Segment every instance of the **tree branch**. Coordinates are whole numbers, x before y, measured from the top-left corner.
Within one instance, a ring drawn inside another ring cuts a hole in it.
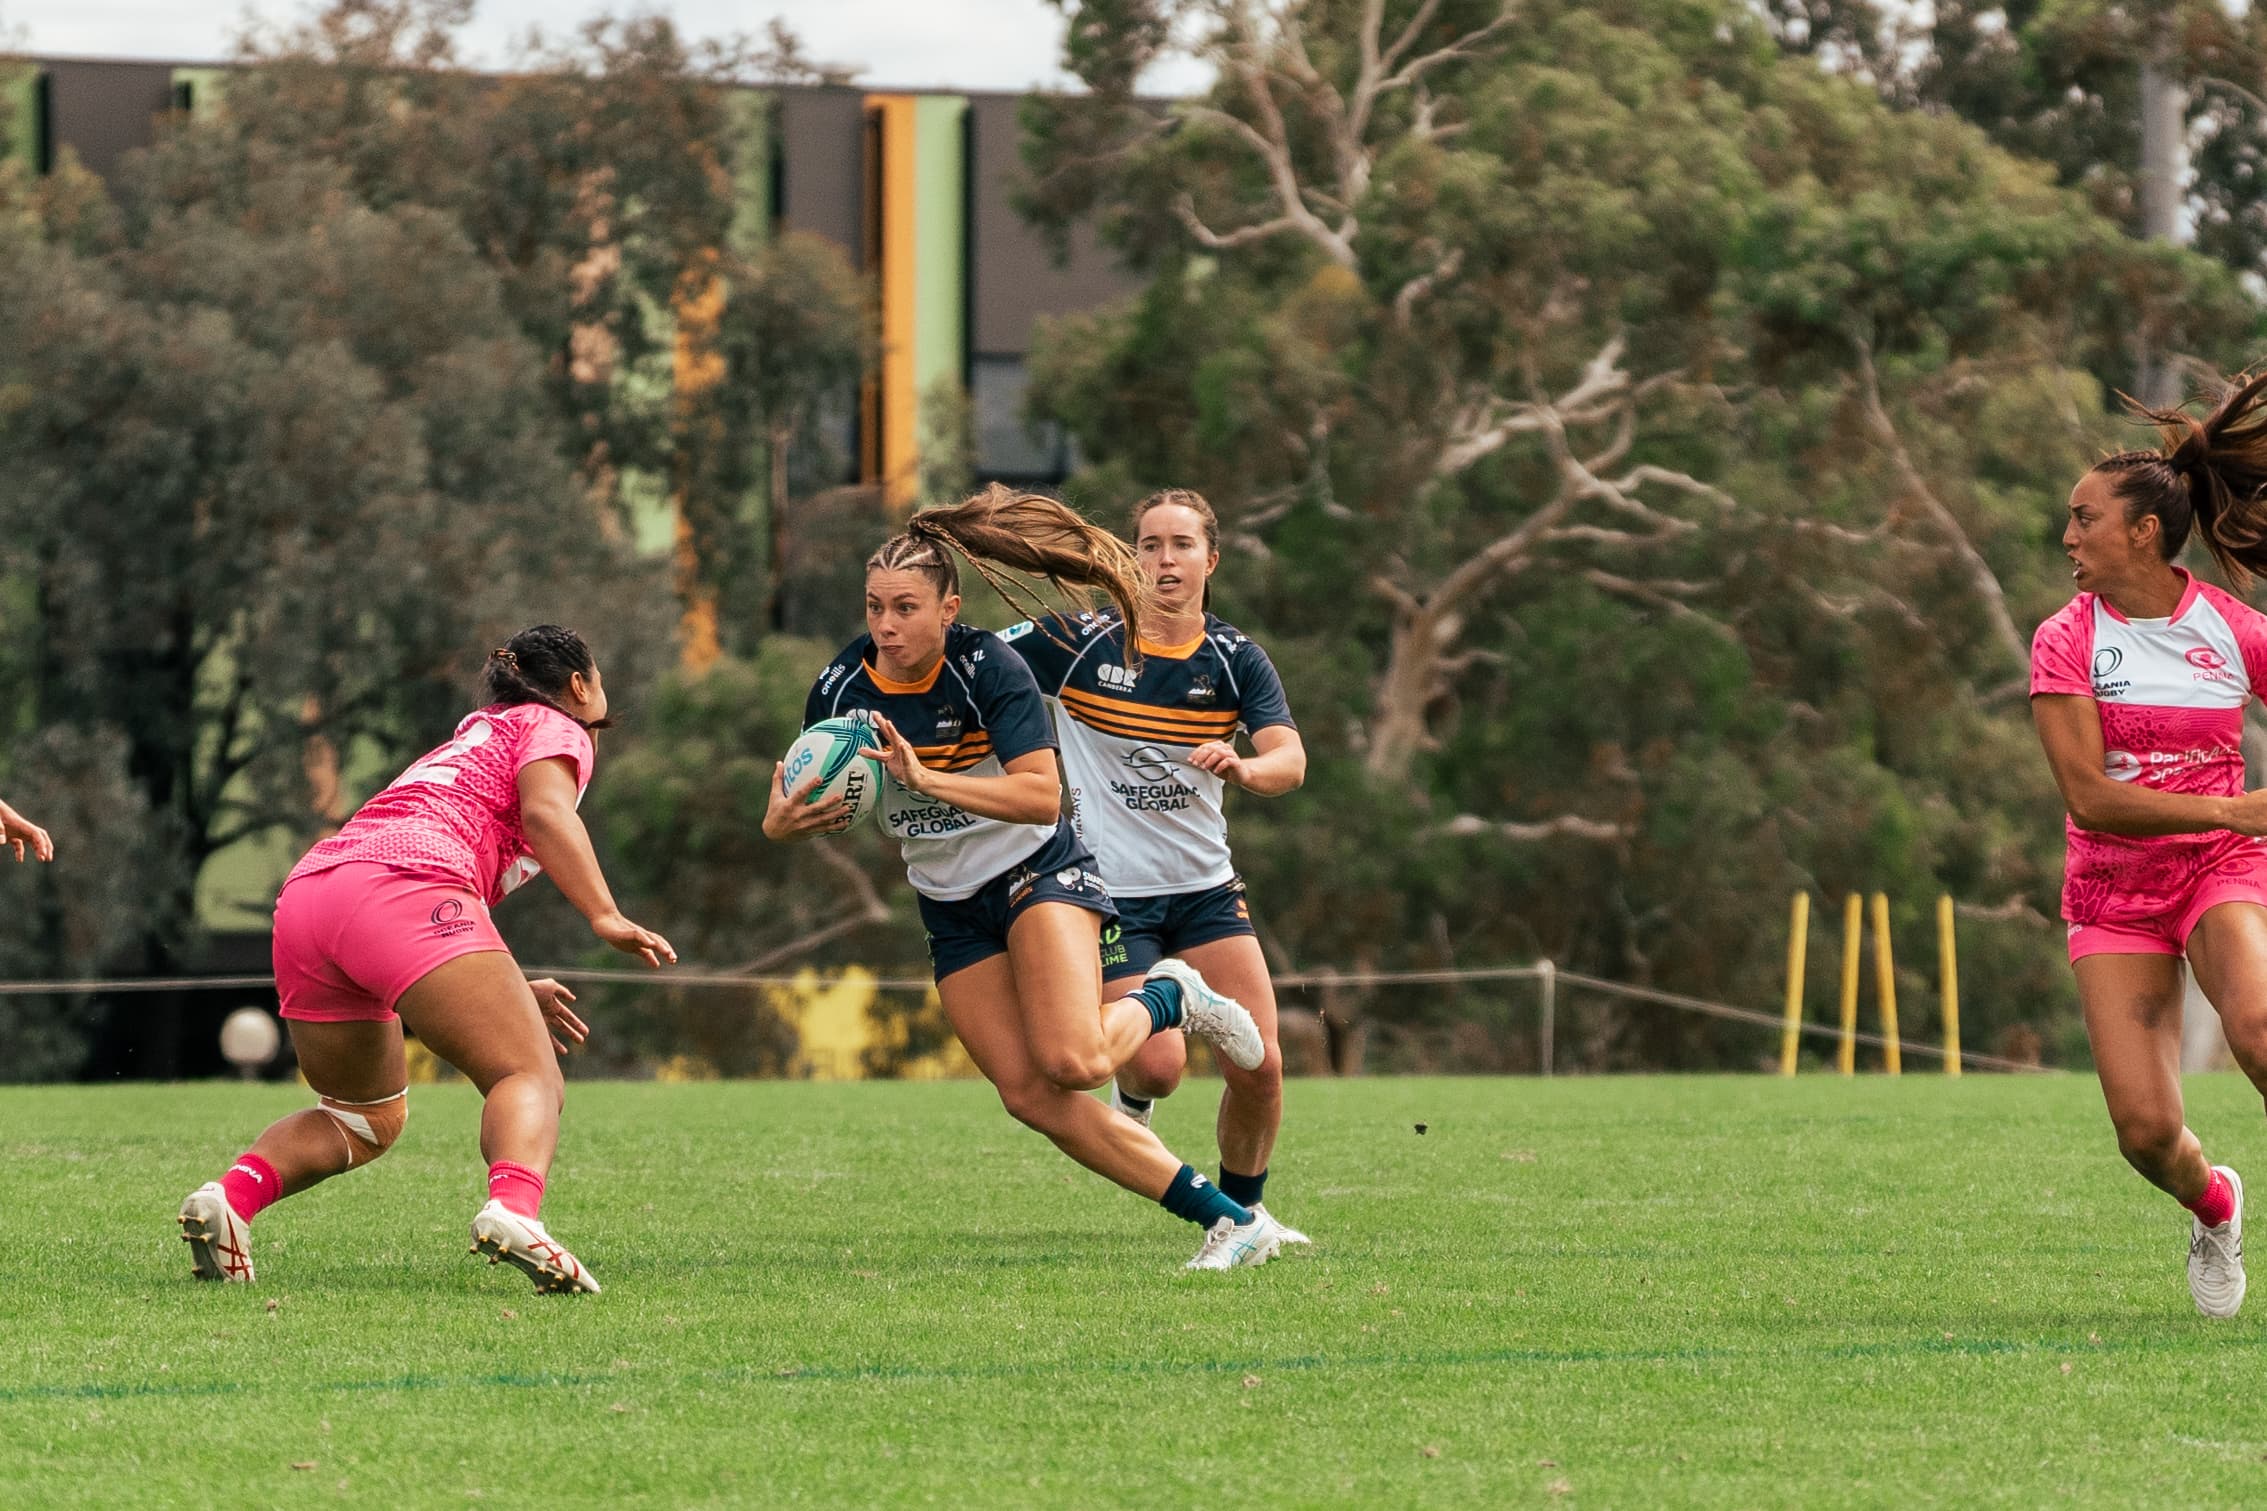
[[[1630,826],[1569,814],[1535,822],[1491,821],[1472,814],[1461,814],[1429,831],[1431,835],[1464,838],[1491,834],[1507,840],[1530,842],[1565,836],[1586,839],[1604,843],[1621,843],[1633,837],[1634,829]]]
[[[1993,632],[2003,651],[2016,663],[2028,668],[2029,647],[2014,623],[2004,592],[1991,568],[1971,542],[1957,517],[1936,495],[1912,459],[1883,404],[1870,344],[1861,339],[1854,343],[1858,358],[1859,395],[1864,416],[1877,442],[1882,445],[1908,495],[1934,523],[1965,570]]]
[[[758,974],[775,965],[805,953],[837,937],[869,925],[887,922],[892,915],[871,881],[859,867],[828,840],[815,841],[808,851],[842,878],[853,899],[854,910],[828,924],[804,934],[729,969],[732,974]]]

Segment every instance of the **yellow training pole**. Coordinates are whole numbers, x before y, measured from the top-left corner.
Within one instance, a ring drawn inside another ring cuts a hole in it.
[[[1953,899],[1948,894],[1941,894],[1937,904],[1943,1027],[1945,1054],[1945,1074],[1954,1078],[1961,1075],[1959,1019],[1959,1005]]]
[[[1901,1074],[1901,1055],[1887,899],[1885,893],[1875,892],[1871,903],[1874,931],[1877,986],[1885,1048],[1885,1072],[1893,1077]]]
[[[1796,891],[1792,899],[1787,964],[1787,983],[1785,1001],[1785,1025],[1782,1036],[1780,1074],[1792,1077],[1796,1072],[1806,958],[1808,911],[1809,902],[1807,892]]]
[[[1838,1069],[1843,1076],[1855,1075],[1855,1043],[1860,975],[1859,955],[1862,942],[1862,901],[1860,895],[1854,892],[1846,898],[1840,1009],[1841,1037],[1838,1054]]]

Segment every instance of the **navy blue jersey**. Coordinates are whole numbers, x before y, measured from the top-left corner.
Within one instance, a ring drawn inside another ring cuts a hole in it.
[[[1295,727],[1279,677],[1263,649],[1232,626],[1207,613],[1202,634],[1182,645],[1142,644],[1139,669],[1126,665],[1123,624],[1113,609],[1014,625],[1001,636],[1028,663],[1056,719],[1075,822],[1114,896],[1156,896],[1221,886],[1234,876],[1222,807],[1223,779],[1187,764],[1197,745],[1273,726]]]
[[[894,683],[876,669],[871,636],[859,636],[824,670],[807,698],[804,727],[862,708],[883,714],[913,746],[926,767],[978,776],[1000,776],[1008,760],[1057,746],[1050,718],[1028,666],[991,632],[956,624],[948,630],[942,659],[923,683]],[[1015,824],[974,814],[902,788],[884,770],[879,815],[883,828],[901,843],[910,883],[923,895],[942,901],[965,899],[1039,849],[1056,833],[1056,824]]]

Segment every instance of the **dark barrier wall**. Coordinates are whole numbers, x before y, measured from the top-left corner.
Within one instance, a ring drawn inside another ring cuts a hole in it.
[[[1020,167],[1019,96],[971,96],[971,129],[973,152],[970,268],[973,280],[973,352],[1017,356],[1028,351],[1036,317],[1090,309],[1130,292],[1138,285],[1082,226],[1071,235],[1068,263],[1057,265],[1043,237],[1016,213],[1010,196]]]
[[[847,250],[855,265],[863,267],[863,197],[864,93],[847,89],[780,90],[780,199],[783,223],[787,228],[823,236]]]
[[[125,153],[153,142],[155,118],[171,109],[173,64],[56,61],[43,64],[51,80],[50,136],[58,151],[67,145],[92,172],[107,178]]]

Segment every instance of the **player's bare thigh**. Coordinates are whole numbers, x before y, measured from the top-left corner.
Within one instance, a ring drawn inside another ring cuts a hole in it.
[[[309,1087],[319,1095],[349,1103],[374,1103],[397,1095],[408,1085],[402,1026],[398,1019],[382,1021],[360,1020],[330,1021],[286,1020],[299,1068]]]
[[[2230,900],[2205,910],[2187,940],[2190,963],[2201,991],[2219,1015],[2232,1053],[2256,1084],[2267,1076],[2267,905]]]
[[[2094,954],[2072,963],[2088,1033],[2105,1100],[2122,1139],[2154,1143],[2181,1127],[2182,1115],[2179,1058],[2184,978],[2180,957],[2164,954]]]

